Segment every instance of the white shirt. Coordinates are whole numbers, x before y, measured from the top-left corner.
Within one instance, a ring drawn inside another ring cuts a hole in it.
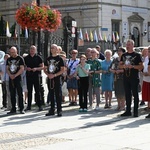
[[[67,67],[70,68],[70,75],[74,74],[79,63],[79,59],[76,58],[76,60],[69,59],[67,62]],[[71,69],[70,67],[71,65]],[[73,64],[72,65],[72,63],[73,63]]]
[[[149,58],[147,55],[144,60],[143,65],[144,67],[143,72],[148,72],[148,68]],[[150,76],[144,76],[143,74],[143,81],[148,82],[150,82]]]

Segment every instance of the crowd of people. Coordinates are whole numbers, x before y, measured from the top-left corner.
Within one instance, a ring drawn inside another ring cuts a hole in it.
[[[65,96],[69,96],[69,106],[77,105],[79,100],[79,112],[86,112],[93,109],[99,110],[100,108],[101,99],[100,95],[104,94],[105,102],[104,109],[110,109],[112,106],[112,93],[114,90],[117,103],[116,111],[126,111],[120,115],[123,116],[131,116],[133,112],[133,117],[138,117],[139,115],[138,109],[139,105],[139,88],[141,85],[142,95],[142,100],[140,105],[144,105],[146,101],[148,105],[144,110],[150,110],[150,93],[149,95],[150,87],[150,47],[143,49],[141,54],[134,51],[134,40],[128,39],[126,45],[126,49],[119,47],[117,51],[117,57],[113,56],[112,51],[108,49],[105,50],[103,54],[99,45],[94,48],[87,48],[84,54],[80,55],[78,59],[78,50],[73,49],[70,54],[71,58],[67,59],[65,53],[60,46],[53,44],[50,47],[50,56],[43,60],[41,56],[37,54],[37,48],[33,45],[30,47],[29,54],[24,54],[22,58],[17,52],[17,48],[13,46],[10,48],[9,53],[5,55],[4,62],[1,66],[2,93],[3,95],[2,106],[8,111],[7,114],[15,114],[19,110],[20,114],[24,114],[26,111],[30,111],[32,109],[33,91],[34,86],[35,95],[34,95],[36,104],[38,107],[38,111],[43,111],[43,103],[50,104],[50,110],[44,115],[49,116],[55,115],[56,111],[58,117],[62,117],[62,104],[65,100]],[[48,93],[46,102],[43,101],[43,93],[42,76],[41,71],[43,70],[47,77],[46,84],[47,82]],[[93,108],[93,99],[96,98],[96,106]],[[150,119],[150,114],[145,117]],[[24,104],[28,104],[26,108],[24,108]],[[132,101],[134,105],[132,110]]]

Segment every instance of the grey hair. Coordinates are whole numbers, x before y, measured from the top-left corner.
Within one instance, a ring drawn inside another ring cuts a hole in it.
[[[110,53],[111,57],[112,55],[112,51],[110,49],[106,49],[104,53],[106,55],[107,52]]]
[[[133,46],[135,42],[133,41],[135,40],[130,39],[128,39],[126,43],[130,42],[130,44],[131,42]]]

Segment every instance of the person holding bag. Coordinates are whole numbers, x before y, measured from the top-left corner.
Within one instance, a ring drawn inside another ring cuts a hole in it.
[[[77,101],[78,89],[77,78],[76,80],[75,73],[76,69],[79,63],[79,59],[76,58],[78,53],[78,51],[76,50],[72,50],[71,53],[72,58],[68,60],[67,65],[67,88],[69,92],[69,99],[70,103],[69,106],[72,106],[77,105]]]

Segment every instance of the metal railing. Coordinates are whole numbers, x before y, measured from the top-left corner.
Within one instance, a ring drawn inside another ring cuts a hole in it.
[[[0,46],[5,45],[18,45],[18,38],[12,37],[9,38],[5,36],[0,36]],[[27,39],[24,37],[20,37],[20,44],[23,46],[27,44]]]

